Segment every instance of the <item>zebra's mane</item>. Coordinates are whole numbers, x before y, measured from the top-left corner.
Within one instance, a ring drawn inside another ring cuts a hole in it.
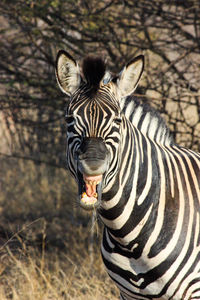
[[[148,103],[143,103],[137,98],[130,96],[125,99],[124,104],[122,110],[123,110],[125,115],[131,122],[134,126],[140,130],[143,134],[147,136],[151,139],[156,141],[160,143],[169,143],[173,142],[173,137],[168,127],[165,122],[165,121],[157,110],[149,105]]]
[[[106,68],[105,62],[100,58],[99,57],[87,56],[83,61],[82,69],[83,73],[84,76],[88,84],[92,86],[93,87],[98,87],[100,82],[103,78],[105,74]]]

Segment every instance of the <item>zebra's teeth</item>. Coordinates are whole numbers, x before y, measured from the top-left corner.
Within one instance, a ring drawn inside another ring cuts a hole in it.
[[[87,176],[83,174],[83,179],[86,186],[85,185],[86,190],[90,190],[91,192],[91,190],[95,191],[98,185],[101,184],[102,179],[102,175],[88,176]]]
[[[99,181],[85,180],[85,183],[91,185],[96,185],[100,183],[100,181]]]

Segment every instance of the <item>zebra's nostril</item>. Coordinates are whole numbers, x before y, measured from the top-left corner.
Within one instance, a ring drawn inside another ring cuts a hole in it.
[[[78,148],[77,155],[79,156],[79,160],[84,160],[88,162],[89,164],[93,164],[93,162],[98,164],[98,161],[102,161],[106,160],[107,154],[108,156],[108,151],[106,146],[102,138],[85,138],[81,144],[79,150]]]

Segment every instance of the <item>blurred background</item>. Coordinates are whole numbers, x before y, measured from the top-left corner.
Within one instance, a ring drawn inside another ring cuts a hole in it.
[[[84,299],[86,294],[88,299],[118,299],[118,292],[110,281],[104,270],[100,255],[100,243],[102,227],[97,217],[80,210],[76,203],[76,185],[66,169],[65,154],[65,107],[68,99],[60,91],[56,83],[54,70],[57,51],[63,49],[70,53],[80,64],[83,57],[89,54],[102,56],[113,73],[118,73],[129,60],[141,53],[145,55],[145,71],[139,86],[135,93],[137,97],[155,107],[167,122],[177,143],[200,152],[200,0],[174,0],[170,1],[158,0],[76,0],[0,0],[0,7],[0,299],[45,299]]]

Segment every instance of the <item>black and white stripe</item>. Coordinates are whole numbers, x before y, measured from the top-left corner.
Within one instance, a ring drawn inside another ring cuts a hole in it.
[[[179,300],[200,299],[200,155],[175,143],[167,127],[159,114],[148,106],[135,101],[131,94],[137,86],[143,70],[144,60],[141,56],[130,62],[114,80],[105,79],[105,68],[100,66],[101,62],[93,60],[93,68],[88,67],[86,62],[84,69],[86,81],[78,75],[79,71],[77,63],[68,55],[62,51],[58,54],[57,63],[57,78],[62,90],[71,95],[66,117],[68,125],[67,142],[68,146],[67,159],[70,171],[77,179],[78,173],[76,156],[83,138],[98,137],[102,138],[109,152],[109,159],[102,192],[102,198],[98,212],[105,226],[101,248],[102,256],[107,272],[120,289],[122,300],[137,299],[168,299]],[[101,74],[93,79],[91,73],[98,69]],[[65,77],[66,69],[68,75]]]
[[[150,112],[144,112],[143,106],[138,106],[135,112],[132,112],[133,118],[125,127],[123,133],[124,140],[128,142],[132,150],[124,143],[122,155],[129,162],[130,168],[122,163],[119,173],[121,180],[119,189],[112,199],[102,204],[101,216],[106,226],[102,246],[102,256],[108,272],[112,279],[118,284],[124,299],[200,299],[200,164],[200,156],[192,151],[178,146],[173,141],[163,123],[159,129],[159,119]],[[124,201],[123,194],[129,195],[128,200]],[[134,120],[134,114],[138,117]],[[117,195],[121,189],[121,195]],[[121,207],[121,202],[125,204]]]

